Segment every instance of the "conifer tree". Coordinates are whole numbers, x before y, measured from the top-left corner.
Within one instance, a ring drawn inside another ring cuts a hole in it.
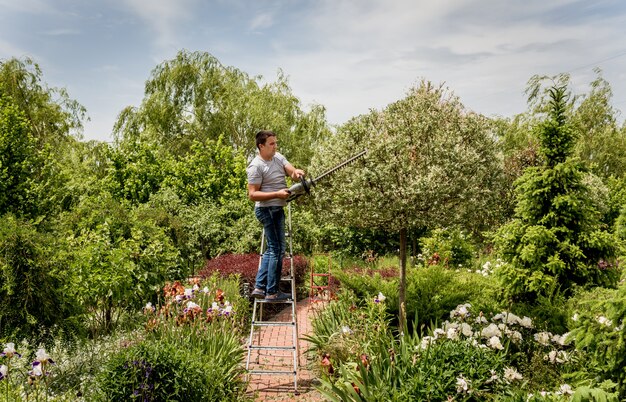
[[[540,144],[540,152],[543,158],[543,165],[528,168],[516,183],[517,203],[514,219],[499,230],[496,235],[496,245],[506,264],[500,269],[499,274],[509,295],[515,298],[532,302],[536,297],[549,294],[558,289],[568,294],[574,285],[614,285],[617,275],[611,264],[616,252],[612,235],[602,224],[589,192],[583,181],[584,173],[583,165],[572,154],[576,141],[574,131],[570,128],[567,115],[568,93],[566,85],[554,84],[548,91],[548,108],[546,120],[537,126],[537,134]]]

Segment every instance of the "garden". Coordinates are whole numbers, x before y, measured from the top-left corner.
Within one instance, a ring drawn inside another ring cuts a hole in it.
[[[626,271],[626,127],[611,102],[612,90],[598,70],[586,93],[575,93],[567,75],[531,77],[528,83],[528,110],[511,117],[488,118],[468,111],[450,89],[424,80],[385,108],[354,117],[340,127],[329,127],[321,104],[303,108],[282,74],[271,83],[224,65],[207,53],[184,51],[155,67],[147,81],[142,104],[121,109],[110,143],[81,140],[82,124],[88,112],[63,89],[48,87],[39,66],[31,59],[0,60],[0,401],[246,401],[258,397],[249,391],[244,361],[252,308],[248,295],[254,284],[261,230],[246,194],[246,166],[254,152],[254,133],[266,127],[278,133],[280,152],[313,177],[363,149],[367,154],[291,204],[298,299],[309,297],[309,272],[331,272],[329,300],[313,316],[307,342],[308,369],[315,373],[314,392],[331,401],[626,401]]]

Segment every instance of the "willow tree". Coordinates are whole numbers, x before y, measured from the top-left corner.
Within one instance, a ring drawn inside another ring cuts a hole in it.
[[[153,69],[145,87],[145,96],[140,106],[124,108],[113,131],[119,141],[151,141],[163,145],[166,150],[177,155],[189,153],[194,143],[223,139],[236,150],[249,156],[255,152],[255,133],[260,129],[268,129],[276,132],[280,138],[281,151],[296,165],[308,165],[312,152],[313,144],[328,134],[324,108],[314,105],[308,113],[302,109],[299,99],[293,95],[284,74],[279,73],[276,81],[264,83],[262,77],[256,76],[252,77],[237,68],[221,64],[219,60],[208,53],[180,51],[174,59],[164,61]]]
[[[321,205],[320,212],[336,222],[358,227],[382,230],[400,235],[400,270],[399,307],[401,324],[405,318],[406,261],[407,234],[411,229],[442,226],[464,222],[479,225],[489,218],[489,206],[493,198],[492,185],[499,172],[494,143],[485,118],[465,110],[459,99],[441,86],[434,86],[427,81],[408,91],[407,96],[381,111],[374,111],[347,122],[314,159],[312,170],[322,170],[320,166],[330,166],[358,150],[367,149],[367,155],[350,168],[339,171],[333,180],[315,190],[316,205]]]

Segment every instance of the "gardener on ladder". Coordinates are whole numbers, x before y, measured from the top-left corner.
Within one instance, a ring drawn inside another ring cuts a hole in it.
[[[286,175],[290,176],[293,180],[297,180],[305,174],[303,170],[294,168],[283,155],[277,152],[277,143],[276,134],[271,131],[259,131],[256,135],[256,145],[259,152],[247,167],[248,196],[250,200],[255,201],[255,214],[257,218],[263,225],[267,242],[267,249],[263,255],[256,278],[255,288],[251,295],[255,298],[264,298],[269,301],[280,301],[290,299],[291,295],[279,291],[278,286],[280,279],[286,246],[285,237],[285,218],[284,207],[289,194],[286,182]]]

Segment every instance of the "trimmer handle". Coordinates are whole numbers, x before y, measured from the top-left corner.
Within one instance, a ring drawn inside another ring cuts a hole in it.
[[[314,183],[311,179],[306,179],[304,176],[300,177],[300,182],[293,185],[287,190],[290,194],[286,200],[288,202],[290,202],[304,194],[310,195],[310,190]]]

